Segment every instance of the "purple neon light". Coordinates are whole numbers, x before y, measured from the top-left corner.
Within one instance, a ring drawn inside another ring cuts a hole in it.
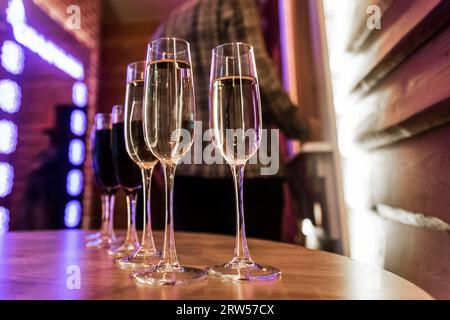
[[[3,42],[1,50],[1,64],[3,68],[4,68],[9,72],[15,75],[20,75],[23,71],[25,58],[22,47],[13,41],[7,40]]]
[[[3,79],[5,80],[0,80],[0,110],[9,113],[14,113],[18,112],[20,108],[22,95],[21,88],[17,83],[13,81],[8,79]]]
[[[81,220],[81,211],[82,213],[81,203],[77,200],[71,200],[66,204],[65,209],[65,217],[64,215],[65,226],[69,228],[74,228],[78,226],[80,224]]]
[[[81,136],[86,132],[86,116],[84,112],[80,110],[73,110],[71,114],[70,121],[70,125],[71,131],[74,135]]]
[[[66,185],[66,190],[69,195],[75,197],[80,195],[83,189],[83,173],[78,169],[73,169],[71,170],[70,170],[67,176]]]
[[[0,207],[0,235],[5,233],[8,231],[9,227],[10,214],[8,209],[4,207]]]
[[[0,153],[6,154],[10,154],[14,152],[16,148],[17,144],[17,127],[13,122],[6,120],[0,120]]]
[[[59,47],[51,41],[48,40],[35,29],[28,25],[27,26],[25,11],[22,0],[10,0],[8,7],[6,10],[7,20],[12,27],[15,40],[22,45],[38,55],[49,63],[53,65],[75,79],[82,81],[84,78],[84,68],[83,64],[72,56],[66,53],[63,49]]]
[[[14,169],[10,164],[2,162],[0,162],[0,198],[3,198],[7,196],[11,193],[13,184],[14,176]]]
[[[72,92],[72,100],[74,104],[78,107],[82,108],[86,106],[88,101],[88,93],[87,86],[82,82],[77,82],[73,85]]]
[[[84,161],[85,157],[85,145],[83,141],[79,139],[73,139],[69,144],[68,153],[68,157],[69,161],[72,165],[77,166],[81,165]]]

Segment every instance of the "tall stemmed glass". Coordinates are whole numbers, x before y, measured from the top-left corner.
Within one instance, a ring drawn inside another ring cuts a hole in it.
[[[136,228],[136,198],[142,182],[141,173],[138,166],[132,161],[126,150],[124,119],[124,107],[121,105],[115,105],[112,110],[112,160],[114,167],[114,171],[122,189],[125,191],[127,204],[127,219],[128,227],[126,237],[124,243],[120,246],[111,247],[108,251],[108,254],[118,257],[128,256],[140,248],[137,237]]]
[[[181,266],[177,257],[175,245],[173,215],[173,188],[175,171],[177,163],[190,149],[193,141],[195,114],[195,102],[194,85],[191,64],[190,47],[189,43],[181,39],[171,38],[162,38],[151,42],[148,47],[147,56],[147,67],[145,79],[144,108],[144,133],[146,141],[152,152],[160,161],[163,167],[165,180],[165,199],[166,221],[163,255],[161,261],[154,269],[143,271],[135,271],[132,275],[138,283],[157,285],[172,285],[185,284],[205,279],[207,274],[202,270],[190,267]]]
[[[115,237],[113,225],[114,203],[114,196],[119,187],[112,165],[111,134],[111,114],[107,113],[99,113],[95,116],[93,129],[91,133],[92,155],[92,164],[96,182],[101,191],[102,211],[102,220],[101,229],[97,238],[93,238],[87,243],[87,247],[104,248],[108,248],[119,240]]]
[[[260,145],[262,120],[259,87],[253,47],[243,43],[230,43],[213,48],[212,57],[210,92],[210,126],[213,131],[215,145],[231,167],[235,186],[236,208],[236,239],[234,256],[230,262],[210,267],[207,270],[209,274],[235,280],[267,280],[274,279],[280,276],[280,271],[273,267],[254,263],[249,252],[245,231],[243,195],[243,181],[245,164],[256,152]]]
[[[152,233],[150,200],[151,194],[151,183],[153,170],[158,161],[145,143],[143,127],[143,99],[144,85],[145,61],[138,61],[128,65],[127,70],[127,84],[125,106],[125,139],[127,152],[133,161],[139,166],[142,175],[143,191],[143,233],[140,248],[129,256],[120,258],[116,261],[123,267],[148,267],[159,262],[160,253],[156,250]]]
[[[102,238],[106,234],[108,227],[107,229],[108,220],[104,200],[105,188],[103,185],[97,172],[98,170],[98,165],[95,163],[96,159],[96,154],[93,152],[99,151],[95,149],[95,141],[97,129],[96,130],[95,118],[94,120],[94,124],[91,129],[91,133],[90,137],[91,143],[91,154],[92,164],[95,180],[98,187],[101,191],[101,224],[100,228],[97,232],[91,233],[85,236],[85,238],[88,242],[87,241],[87,246],[91,246],[95,242],[91,240],[97,240]],[[112,176],[115,178],[114,173]]]
[[[94,124],[91,129],[90,139],[91,141],[91,154],[92,166],[97,187],[101,190],[101,222],[100,229],[96,232],[90,233],[84,237],[87,242],[86,246],[90,247],[95,242],[92,240],[97,240],[102,238],[106,234],[105,231],[107,230],[106,226],[108,222],[107,215],[105,211],[103,195],[104,195],[104,188],[96,171],[95,156],[94,151],[97,151],[94,149],[95,145],[95,135],[96,131],[95,118],[94,120]]]

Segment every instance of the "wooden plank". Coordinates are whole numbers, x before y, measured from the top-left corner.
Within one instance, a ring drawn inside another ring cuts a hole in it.
[[[375,132],[365,132],[359,135],[357,139],[363,148],[370,150],[391,144],[412,137],[443,125],[447,125],[450,121],[450,98],[449,98],[423,111],[416,114],[394,126]]]
[[[377,264],[410,280],[428,290],[437,298],[449,298],[448,284],[450,280],[450,235],[448,231],[450,199],[450,165],[450,58],[450,1],[440,0],[421,1],[395,0],[383,17],[381,31],[374,30],[365,39],[363,45],[358,45],[357,36],[352,38],[356,49],[338,52],[340,46],[336,45],[329,51],[336,61],[350,61],[344,66],[333,65],[331,70],[339,70],[339,79],[349,79],[335,86],[342,91],[335,93],[338,109],[339,126],[343,157],[355,166],[345,166],[345,185],[349,186],[347,198],[349,217],[351,256],[366,263]],[[415,214],[415,220],[427,223],[412,225],[404,218],[403,211],[393,211],[391,216],[363,213],[377,207],[381,209],[382,205],[398,208]],[[442,222],[445,232],[429,227],[437,221]],[[352,139],[356,137],[357,142],[369,149],[364,152],[356,148]],[[330,30],[331,35],[345,39],[347,34],[338,34]],[[352,22],[351,12],[342,12]],[[368,178],[358,182],[359,174],[365,178],[368,173]],[[358,198],[356,187],[361,193]]]
[[[416,52],[398,68],[394,71],[373,91],[359,100],[359,95],[354,98],[358,100],[356,107],[371,108],[370,116],[362,123],[357,139],[368,147],[375,147],[402,139],[427,130],[450,121],[450,85],[450,60],[448,54],[450,50],[450,26],[449,26]]]
[[[450,22],[450,1],[444,0],[413,1],[407,0],[397,0],[392,5],[387,15],[380,34],[367,44],[367,50],[360,50],[361,54],[355,56],[354,70],[356,70],[354,79],[355,83],[354,92],[368,92],[421,45]]]
[[[313,25],[312,16],[310,13],[311,5],[308,1],[303,1],[289,0],[284,2],[282,8],[285,19],[281,20],[286,24],[283,26],[286,37],[283,41],[285,45],[284,59],[286,62],[284,68],[286,81],[285,85],[289,85],[289,94],[292,101],[301,110],[303,117],[312,123],[309,141],[321,141],[325,139],[324,134],[323,120],[319,101],[319,91],[321,85],[317,76],[317,68],[318,64],[316,60],[321,59],[314,47],[316,41],[320,40],[319,30],[317,25]],[[294,142],[294,153],[299,152],[299,145]]]
[[[420,228],[381,217],[378,213],[357,212],[349,216],[350,223],[359,230],[352,232],[352,243],[356,245],[361,244],[371,244],[372,248],[376,248],[375,254],[381,257],[380,264],[385,269],[401,276],[414,283],[428,292],[436,299],[450,299],[450,294],[448,287],[450,280],[450,249],[450,233],[446,232],[435,231],[429,228]]]
[[[395,0],[369,0],[363,1],[359,0],[361,1],[357,1],[357,7],[355,10],[354,16],[359,20],[352,24],[353,28],[351,32],[350,40],[348,46],[348,50],[353,51],[357,51],[361,49],[366,43],[371,36],[376,36],[374,35],[379,29],[371,29],[367,28],[367,20],[368,16],[367,9],[370,5],[376,5],[380,10],[380,14],[381,24],[383,24],[383,21],[387,12],[391,7],[394,1]]]
[[[404,141],[378,149],[371,153],[371,160],[370,160],[372,200],[374,204],[384,204],[409,211],[422,213],[428,216],[433,216],[439,218],[448,223],[450,222],[450,216],[448,208],[450,207],[450,179],[450,167],[449,163],[450,155],[450,126],[445,126]]]

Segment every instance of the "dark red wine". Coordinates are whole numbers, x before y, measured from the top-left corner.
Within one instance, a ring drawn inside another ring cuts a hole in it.
[[[112,138],[110,129],[105,129],[101,130],[96,130],[95,132],[93,149],[92,150],[92,161],[96,182],[100,189],[104,192],[113,193],[119,188],[119,184],[116,178],[114,171],[112,159],[111,138]]]
[[[112,149],[114,169],[117,178],[121,186],[127,193],[135,191],[137,189],[141,188],[142,182],[142,178],[140,170],[136,163],[131,159],[127,152],[124,131],[124,123],[114,123],[112,131]]]

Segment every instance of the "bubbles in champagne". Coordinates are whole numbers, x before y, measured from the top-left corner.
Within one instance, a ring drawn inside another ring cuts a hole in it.
[[[226,77],[217,78],[212,81],[210,115],[211,113],[210,125],[214,132],[214,142],[216,146],[221,152],[226,161],[231,164],[244,164],[257,152],[261,138],[261,117],[259,105],[259,90],[258,83],[255,77],[245,76],[228,76]]]
[[[126,119],[125,123],[126,137],[126,145],[128,153],[135,163],[136,162],[141,168],[152,168],[156,164],[157,159],[145,143],[143,123],[143,102],[144,80],[136,80],[128,83],[127,85],[125,106],[126,108]]]
[[[187,153],[191,146],[193,141],[194,125],[194,112],[195,106],[192,74],[190,66],[187,62],[178,60],[158,60],[148,64],[147,77],[147,81],[148,85],[145,92],[146,100],[145,110],[146,124],[146,138],[152,151],[159,160],[163,161],[170,161],[177,162]]]

